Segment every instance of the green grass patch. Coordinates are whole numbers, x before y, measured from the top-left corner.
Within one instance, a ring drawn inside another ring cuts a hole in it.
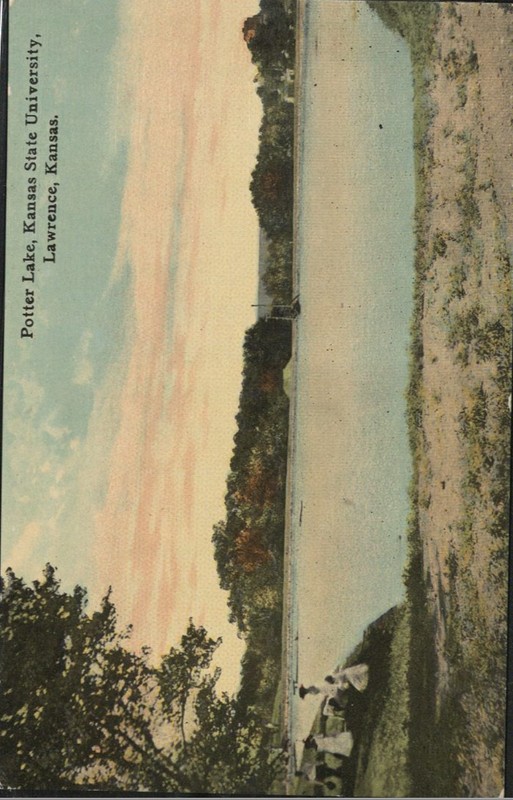
[[[382,708],[373,725],[367,733],[367,741],[360,746],[359,765],[355,789],[355,796],[371,797],[405,797],[411,795],[411,777],[409,765],[409,743],[410,699],[408,679],[411,639],[411,623],[409,607],[405,605],[399,610],[396,628],[391,642],[388,686],[382,702]]]

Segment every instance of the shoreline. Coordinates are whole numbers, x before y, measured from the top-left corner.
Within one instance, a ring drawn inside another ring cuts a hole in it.
[[[331,46],[333,25],[340,27],[344,18],[338,15],[348,13],[354,26],[360,50],[367,46],[360,41],[360,24],[356,14],[357,5],[346,11],[335,5],[331,11],[333,22],[328,28],[326,19],[323,23],[322,33],[327,40],[326,44],[319,35],[319,50],[312,39],[317,36],[320,21],[315,20],[315,29],[309,29],[311,42],[304,41],[308,20],[308,3],[298,0],[298,44],[296,45],[296,57],[300,60],[295,80],[301,95],[296,94],[296,141],[295,141],[296,177],[293,190],[295,190],[293,296],[301,293],[302,311],[298,321],[292,324],[293,354],[289,421],[289,460],[287,466],[287,525],[285,530],[285,574],[284,573],[283,648],[282,648],[282,691],[287,687],[282,703],[281,731],[287,739],[295,739],[297,719],[294,718],[292,683],[296,680],[295,674],[299,662],[302,680],[315,680],[311,667],[305,667],[306,662],[301,657],[302,643],[313,649],[305,631],[297,655],[295,653],[295,597],[291,597],[291,589],[297,595],[297,579],[300,572],[302,586],[298,588],[303,596],[305,582],[305,565],[298,562],[302,558],[310,572],[308,551],[316,546],[317,533],[321,531],[324,541],[332,543],[324,546],[333,547],[333,557],[324,576],[331,586],[340,584],[342,590],[340,603],[348,593],[361,591],[370,582],[358,548],[359,536],[352,535],[356,525],[365,528],[365,519],[372,515],[372,508],[369,508],[369,502],[381,507],[379,495],[360,503],[361,491],[354,482],[361,475],[368,474],[376,457],[372,455],[358,466],[357,475],[351,476],[348,483],[348,470],[351,468],[341,443],[347,426],[354,453],[366,447],[364,440],[358,444],[354,441],[352,417],[358,406],[357,432],[365,422],[361,414],[372,399],[364,397],[362,402],[361,391],[366,386],[359,372],[353,374],[362,361],[361,352],[355,353],[346,343],[361,340],[368,342],[373,330],[380,331],[376,344],[382,339],[382,331],[377,327],[378,300],[383,293],[379,285],[391,264],[397,263],[392,249],[383,262],[384,267],[376,272],[372,263],[366,264],[363,275],[360,271],[360,261],[365,258],[362,242],[364,223],[360,225],[360,238],[355,247],[351,262],[347,265],[340,251],[348,242],[347,227],[362,209],[366,210],[373,193],[379,194],[375,177],[369,186],[364,185],[362,199],[354,198],[352,181],[356,179],[347,167],[347,156],[337,151],[336,173],[328,176],[335,193],[320,198],[321,209],[333,209],[336,202],[335,194],[346,193],[332,224],[330,220],[319,230],[319,207],[311,204],[317,201],[311,199],[309,208],[301,205],[300,198],[312,189],[312,181],[319,180],[319,170],[322,170],[323,180],[329,181],[325,173],[330,171],[328,159],[331,157],[328,139],[321,150],[326,161],[325,168],[321,168],[317,159],[307,175],[304,170],[305,158],[311,159],[312,146],[318,155],[317,141],[311,117],[311,84],[316,81],[319,69],[329,70],[329,62],[317,64],[323,44],[345,76],[344,59],[339,57],[345,55],[340,49],[343,45]],[[346,619],[351,622],[349,631],[345,638],[337,634],[330,635],[327,629],[323,635],[330,638],[331,643],[327,651],[323,643],[316,646],[319,654],[319,669],[324,675],[343,659],[358,640],[366,626],[402,599],[405,590],[401,579],[405,548],[399,537],[394,536],[396,525],[378,520],[378,529],[372,534],[377,541],[370,545],[371,563],[377,563],[382,558],[378,551],[379,526],[384,524],[384,530],[392,529],[388,535],[388,552],[392,551],[395,559],[396,588],[391,590],[391,578],[383,589],[370,591],[364,600],[362,608],[345,600]],[[312,438],[312,424],[323,427],[325,415],[313,422],[313,415],[328,401],[332,421],[336,422],[335,439],[326,441],[328,447],[324,456],[318,444],[312,449],[316,437]],[[320,112],[327,119],[333,131],[332,136],[344,137],[353,125],[338,123],[325,99],[329,86],[319,82],[323,93],[317,103],[317,118]],[[395,388],[395,378],[390,378],[384,394],[391,393],[395,399],[389,402],[398,403],[402,411],[393,410],[400,420],[406,458],[410,464],[404,420],[405,406],[401,395]],[[395,305],[399,300],[393,295],[398,280],[394,271],[390,287],[391,294],[386,295],[384,305],[387,324],[396,325]],[[330,485],[319,484],[312,495],[312,482],[319,458],[325,462],[321,472],[331,472]],[[406,365],[409,313],[404,314],[404,362],[401,367],[400,386],[407,383],[407,364]],[[369,9],[366,10],[362,37],[369,36],[366,26],[371,25],[371,36],[382,37],[381,23],[376,25]],[[402,487],[404,515],[400,516],[399,533],[403,533],[406,526],[408,477],[397,478]],[[312,625],[311,615],[316,601],[311,598],[307,604],[301,604],[302,627],[306,623],[309,627],[308,634]],[[319,609],[318,593],[322,590],[323,580],[314,564],[310,582]],[[328,512],[328,517],[317,519],[317,509],[322,501],[322,492],[331,494],[329,502],[334,506]],[[413,236],[411,242],[411,258],[405,269],[411,269],[411,277],[401,284],[407,294],[413,294]],[[331,327],[330,337],[333,337],[334,359],[337,361],[334,371],[330,354],[326,357],[326,319]],[[301,707],[301,730],[307,727],[307,718],[313,720],[317,710],[306,703],[304,709]],[[319,287],[307,276],[300,269],[306,258],[316,281],[326,286],[326,294],[319,294]],[[351,141],[357,144],[359,126],[366,124],[365,112],[359,112],[355,123],[357,130],[351,132]],[[380,412],[382,419],[373,412],[371,416],[371,425],[380,426],[389,420],[383,407]],[[381,135],[376,121],[376,133],[370,143],[382,154]],[[319,248],[319,258],[314,265],[311,250],[305,251],[305,245],[311,245],[313,233],[314,246]],[[300,387],[300,360],[302,359],[302,370],[310,363],[309,372],[312,372]],[[333,624],[332,601],[325,607],[325,623]],[[337,177],[343,168],[350,174],[349,183],[341,184]],[[301,501],[305,499],[303,524],[299,538],[298,518],[301,512]],[[407,173],[403,170],[400,185],[405,181],[412,185],[411,207],[413,211],[412,172],[407,180]],[[294,774],[295,755],[289,758],[288,779]],[[358,203],[344,218],[344,202]],[[343,566],[355,560],[356,571],[361,571],[354,577],[348,573],[354,570]],[[363,297],[373,297],[373,302],[359,311],[359,303],[364,303]],[[391,430],[385,431],[384,447],[390,447]],[[308,503],[303,494],[303,479],[306,474],[308,495]],[[339,97],[346,97],[351,85],[347,84]],[[341,305],[337,299],[341,291],[347,303]],[[320,331],[317,330],[319,314],[324,318]],[[360,170],[367,156],[366,150],[359,163]],[[372,437],[373,428],[367,429],[366,437]],[[406,58],[406,46],[401,50],[401,58]],[[391,474],[395,475],[400,466],[394,465]],[[365,88],[373,78],[365,76]],[[346,369],[352,376],[347,386]],[[311,389],[319,385],[320,391],[312,394]],[[333,518],[335,507],[338,506],[340,514]],[[305,122],[308,114],[308,131],[305,134]],[[313,71],[310,75],[306,74],[310,64]],[[337,576],[331,579],[331,572],[335,569]],[[298,425],[303,429],[298,440]],[[310,338],[313,330],[317,344]],[[333,492],[331,486],[334,479],[336,488]],[[378,391],[375,380],[372,391]],[[411,147],[411,159],[413,163],[413,148]],[[393,157],[402,163],[396,153]],[[344,36],[354,35],[352,30]],[[295,749],[295,742],[291,741],[292,749]],[[347,40],[347,51],[349,52],[349,39]],[[296,467],[299,458],[299,474]],[[343,618],[337,627],[343,626]],[[308,57],[316,58],[310,63]],[[389,132],[393,126],[386,125]],[[344,78],[346,82],[352,74]]]
[[[293,320],[291,324],[292,347],[290,363],[291,367],[291,379],[289,385],[289,421],[284,541],[283,616],[282,636],[283,642],[280,690],[283,692],[280,739],[285,738],[292,742],[292,727],[291,696],[289,690],[290,672],[289,665],[294,661],[294,648],[297,667],[297,650],[294,646],[291,616],[295,601],[292,595],[293,577],[295,569],[293,526],[292,517],[294,505],[294,490],[292,478],[295,453],[297,418],[297,362],[298,356],[297,328],[298,320]],[[298,89],[302,84],[304,65],[304,24],[307,0],[296,0],[296,42],[295,93],[294,160],[294,195],[292,297],[297,297],[299,293],[299,271],[297,255],[297,233],[298,229],[300,178],[298,167],[301,148],[301,105],[298,101]],[[285,792],[287,795],[297,767],[295,749],[293,744],[287,763],[287,770],[285,782]]]

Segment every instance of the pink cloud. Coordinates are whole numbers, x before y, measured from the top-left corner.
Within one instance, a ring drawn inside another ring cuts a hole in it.
[[[149,643],[160,653],[179,637],[190,613],[229,637],[225,594],[219,591],[210,541],[212,525],[221,517],[240,385],[242,335],[254,316],[250,306],[256,289],[257,223],[247,189],[257,147],[260,105],[252,84],[253,70],[240,31],[244,17],[256,9],[250,0],[233,5],[217,2],[155,2],[155,13],[148,14],[146,0],[131,0],[125,4],[125,32],[117,53],[122,62],[116,83],[132,103],[128,133],[128,166],[122,204],[118,251],[112,279],[129,263],[132,309],[128,324],[128,367],[120,396],[117,433],[110,453],[105,501],[96,516],[95,547],[98,585],[113,585],[120,616],[135,625],[134,643]],[[173,225],[176,199],[181,190],[179,234]],[[176,273],[171,280],[171,253],[178,253]],[[167,321],[173,319],[171,334],[166,335]],[[232,630],[234,652],[241,653]]]

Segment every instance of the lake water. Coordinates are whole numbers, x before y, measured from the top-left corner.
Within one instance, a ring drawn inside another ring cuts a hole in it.
[[[405,413],[410,318],[412,313],[414,176],[413,172],[412,88],[408,47],[382,24],[364,3],[341,0],[311,0],[303,6],[300,94],[298,219],[297,224],[296,287],[301,299],[301,315],[296,325],[294,354],[295,380],[290,476],[289,624],[287,630],[289,683],[286,701],[289,737],[300,750],[319,705],[314,698],[299,699],[293,683],[319,681],[356,646],[367,624],[403,598],[402,574],[406,551],[407,490],[411,472]]]

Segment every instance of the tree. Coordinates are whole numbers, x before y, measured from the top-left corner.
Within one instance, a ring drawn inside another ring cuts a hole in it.
[[[269,759],[264,725],[256,714],[246,709],[238,699],[215,691],[221,670],[213,668],[212,659],[222,640],[210,638],[206,630],[190,621],[178,647],[173,647],[157,666],[150,665],[148,649],[137,655],[126,646],[131,631],[118,632],[116,612],[108,591],[98,612],[86,614],[87,592],[79,586],[71,594],[61,591],[55,568],[47,564],[42,581],[34,581],[31,587],[9,570],[0,587],[0,673],[3,681],[0,696],[0,742],[2,783],[13,789],[61,791],[93,789],[162,792],[178,794],[211,791],[240,794],[252,787],[266,788],[279,764],[275,756]],[[186,731],[186,719],[192,723]]]
[[[185,729],[185,717],[189,702],[193,697],[196,690],[200,690],[209,683],[210,677],[207,673],[210,667],[214,653],[222,642],[221,637],[215,640],[209,637],[205,628],[195,626],[191,618],[186,632],[181,639],[181,646],[177,648],[172,647],[167,655],[163,657],[158,677],[164,707],[170,717],[177,720],[181,734],[183,749],[187,750],[187,739]]]
[[[292,238],[293,214],[293,196],[294,190],[292,158],[284,159],[276,158],[272,149],[261,143],[256,166],[252,174],[250,185],[253,203],[258,213],[260,224],[271,240],[280,234]]]
[[[286,12],[283,3],[279,0],[268,0],[261,2],[262,22],[256,27],[256,34],[248,43],[254,63],[258,65],[262,73],[271,73],[275,69],[283,69],[294,63],[295,53],[295,40],[294,15]]]
[[[214,555],[216,562],[220,585],[222,589],[226,590],[230,589],[234,579],[235,571],[233,566],[234,554],[234,539],[227,534],[225,520],[220,520],[213,528],[212,540],[214,547]]]
[[[269,754],[269,733],[258,714],[226,693],[218,694],[216,687],[220,674],[220,669],[212,669],[212,659],[222,639],[212,639],[202,626],[196,627],[190,618],[186,633],[182,636],[180,646],[172,649],[162,660],[159,676],[162,696],[167,712],[179,721],[181,731],[184,757],[181,762],[183,780],[193,793],[207,793],[229,795],[264,793],[281,770],[284,760],[283,752]],[[192,721],[187,736],[184,723],[186,716]]]
[[[1,639],[0,668],[2,691],[0,695],[0,744],[3,779],[9,786],[34,789],[66,790],[89,783],[93,774],[100,770],[112,788],[171,790],[181,785],[179,772],[156,744],[153,733],[159,709],[157,702],[158,682],[144,655],[140,656],[125,649],[123,644],[129,634],[116,632],[116,610],[107,593],[100,610],[89,616],[85,613],[87,595],[83,588],[77,586],[72,594],[61,592],[54,567],[46,565],[43,582],[34,581],[32,588],[8,569],[0,588],[0,613]]]
[[[257,713],[251,708],[246,708],[225,693],[218,695],[215,688],[217,679],[216,674],[202,684],[195,701],[195,711],[198,724],[188,746],[189,761],[185,764],[193,792],[228,795],[242,795],[265,794],[273,780],[281,774],[285,763],[285,752],[281,749],[273,752],[270,746],[270,733]]]

